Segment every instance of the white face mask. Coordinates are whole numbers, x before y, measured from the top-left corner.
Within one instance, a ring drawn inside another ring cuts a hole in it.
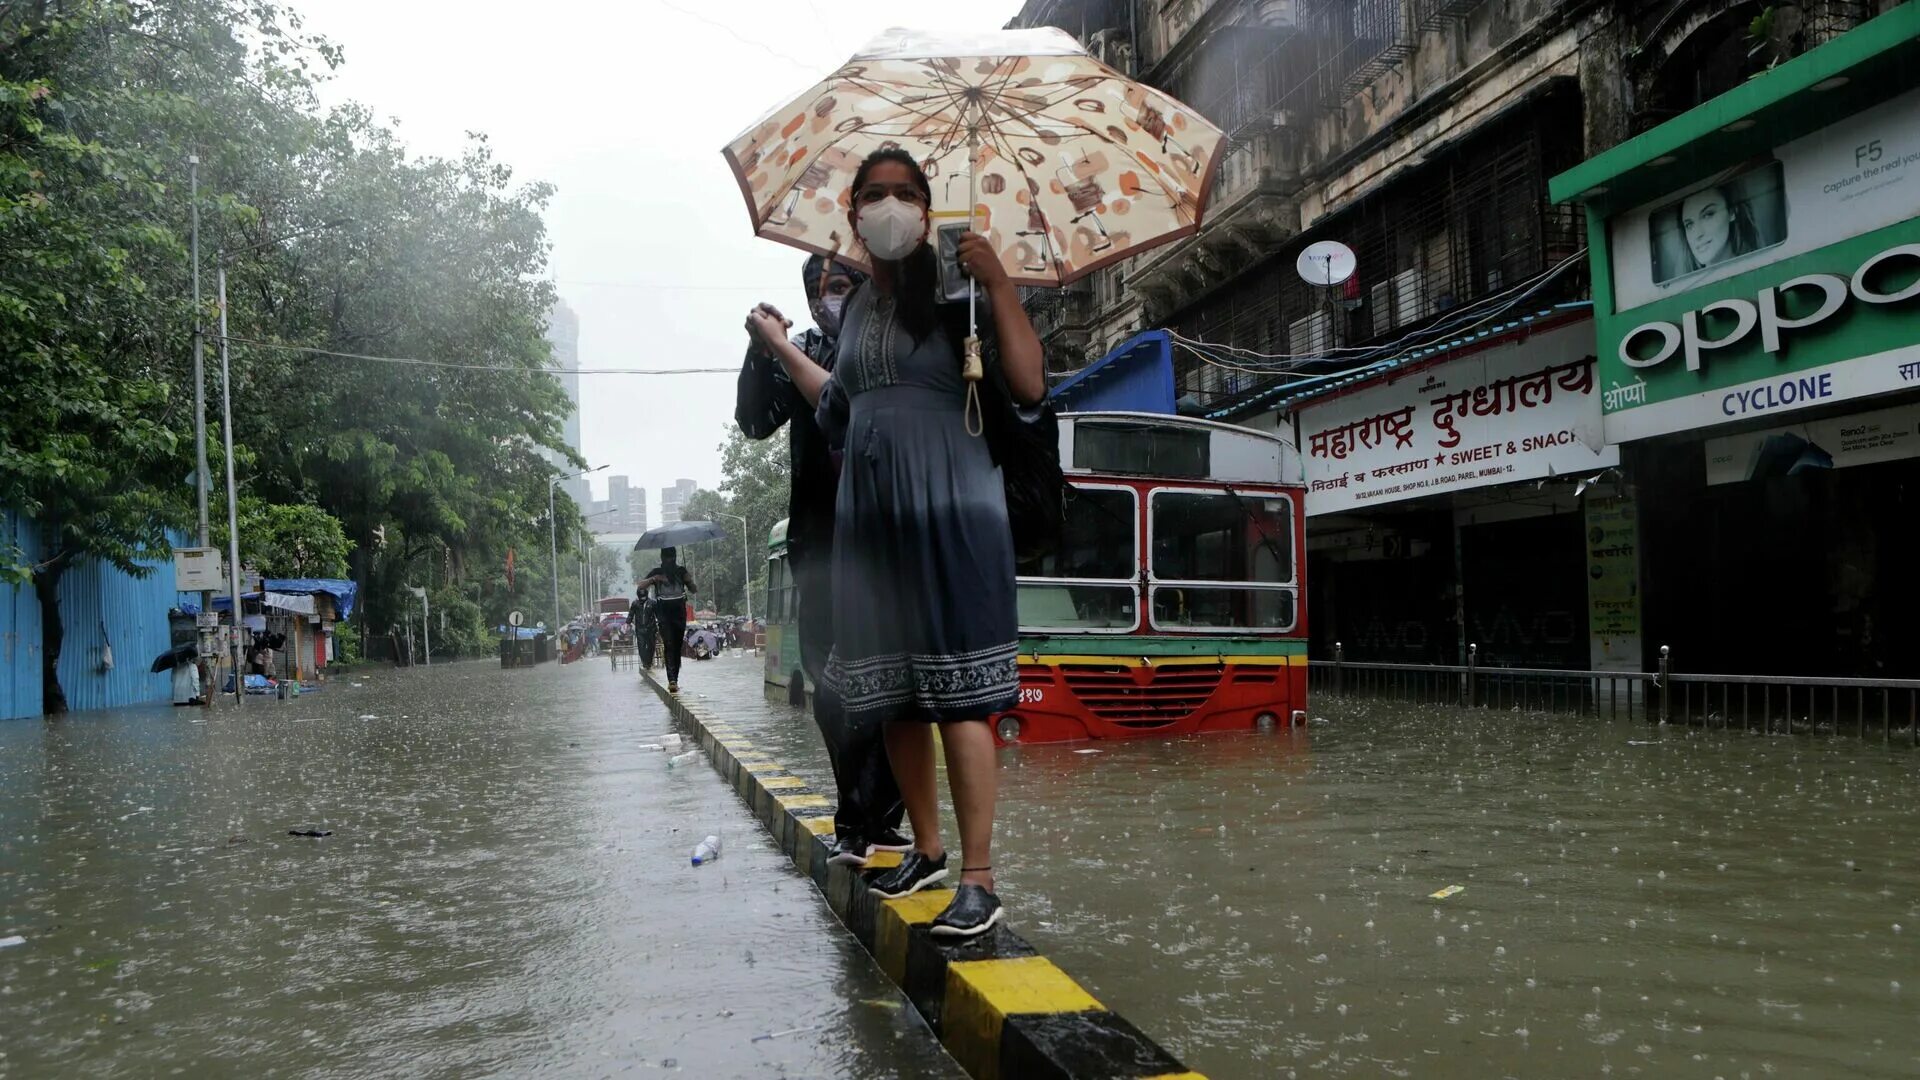
[[[846,298],[842,296],[827,296],[820,299],[821,316],[819,320],[821,330],[830,335],[837,334],[841,324]]]
[[[918,246],[926,233],[926,219],[922,210],[891,196],[862,208],[857,221],[857,230],[869,252],[877,259],[890,262],[902,259]]]

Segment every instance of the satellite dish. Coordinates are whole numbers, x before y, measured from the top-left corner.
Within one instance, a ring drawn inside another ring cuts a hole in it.
[[[1313,243],[1301,252],[1296,263],[1298,273],[1307,283],[1321,287],[1328,287],[1344,283],[1353,276],[1357,265],[1355,254],[1348,246],[1336,241],[1327,240]]]

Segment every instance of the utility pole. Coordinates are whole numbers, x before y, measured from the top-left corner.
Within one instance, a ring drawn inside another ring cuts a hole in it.
[[[226,269],[222,264],[216,267],[220,324],[220,355],[222,378],[223,433],[229,536],[229,576],[234,624],[231,651],[235,687],[236,705],[244,700],[244,678],[242,673],[240,631],[242,625],[242,607],[237,520],[237,492],[235,480],[234,449],[227,316]]]
[[[430,628],[431,615],[428,591],[425,587],[408,586],[410,592],[422,599],[423,609],[423,644],[425,656],[425,666],[431,666],[431,651]]]
[[[748,622],[752,623],[751,570],[751,541],[748,535],[748,523],[743,516],[716,511],[713,515],[741,522],[741,533],[743,545],[743,596]]]
[[[197,194],[198,155],[188,156],[190,183],[190,238],[193,318],[192,341],[192,365],[196,454],[195,482],[197,499],[197,546],[202,549],[209,547],[209,484],[205,426],[204,343],[199,248],[199,206]],[[211,666],[208,662],[213,635],[197,626],[196,631],[200,645],[196,659],[200,682],[200,702],[203,707],[211,707],[214,681]],[[199,593],[199,610],[203,616],[211,613],[212,591],[204,590]]]

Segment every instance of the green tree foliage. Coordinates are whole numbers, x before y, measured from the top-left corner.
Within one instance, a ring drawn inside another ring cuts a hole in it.
[[[47,626],[48,711],[60,711],[58,574],[81,558],[110,562],[136,574],[192,516],[191,276],[187,158],[198,156],[205,302],[199,314],[212,333],[215,264],[226,267],[237,475],[250,520],[242,526],[243,561],[349,562],[373,639],[405,615],[403,585],[421,579],[458,593],[490,622],[549,582],[546,448],[558,448],[566,399],[547,372],[544,185],[518,185],[480,136],[455,160],[414,157],[362,107],[321,111],[312,89],[342,58],[331,45],[304,33],[295,14],[267,0],[0,0],[0,354],[10,385],[0,401],[0,500],[40,525],[48,541],[37,562],[0,550],[0,573],[36,584]],[[385,364],[313,351],[451,360],[510,372]],[[218,431],[217,341],[207,346],[210,431]],[[561,497],[555,508],[565,533],[578,510]],[[504,580],[507,550],[519,556],[515,586]]]
[[[317,505],[268,503],[251,496],[240,505],[238,515],[243,555],[265,578],[323,577],[340,578],[348,576],[348,557],[355,545],[347,539],[339,520]],[[225,548],[227,531],[223,520],[213,530],[214,543]]]

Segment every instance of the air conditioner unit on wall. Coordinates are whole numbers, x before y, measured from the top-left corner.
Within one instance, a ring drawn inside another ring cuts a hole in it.
[[[1088,37],[1087,50],[1095,59],[1124,74],[1130,74],[1132,48],[1131,43],[1125,32],[1116,27],[1098,31]]]
[[[1419,321],[1428,315],[1426,300],[1425,277],[1418,268],[1404,271],[1393,278],[1393,288],[1395,315],[1394,322],[1396,326],[1402,326]]]
[[[1370,286],[1368,307],[1373,323],[1373,332],[1379,334],[1392,330],[1396,325],[1392,301],[1392,281],[1383,281]]]
[[[1344,320],[1327,311],[1319,311],[1292,322],[1289,326],[1289,353],[1295,357],[1321,357],[1331,350],[1345,345]]]

